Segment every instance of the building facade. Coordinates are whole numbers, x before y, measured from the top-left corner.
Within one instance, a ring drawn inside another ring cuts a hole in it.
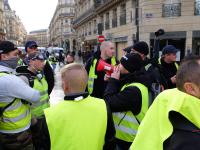
[[[146,1],[144,0],[140,2],[140,8],[142,8],[142,11],[140,19],[140,34],[141,34],[140,38],[144,40],[149,41],[151,46],[153,46],[154,38],[154,32],[160,28],[164,29],[166,33],[159,38],[161,39],[160,46],[161,48],[167,44],[172,44],[176,46],[176,47],[180,49],[180,58],[189,53],[200,54],[200,25],[199,27],[200,21],[200,0],[166,0]]]
[[[199,27],[200,19],[200,0],[155,0],[153,1],[141,0],[76,0],[76,17],[74,23],[74,27],[77,32],[77,38],[79,43],[77,46],[81,49],[90,50],[95,49],[95,45],[97,45],[97,35],[103,34],[107,40],[110,40],[114,42],[116,47],[116,55],[120,58],[122,54],[122,49],[133,44],[135,42],[139,40],[145,41],[151,46],[151,52],[154,46],[155,31],[161,28],[165,30],[165,34],[159,37],[160,39],[160,51],[166,44],[172,44],[180,49],[180,58],[183,58],[186,54],[191,52],[196,54],[200,54],[200,25]]]
[[[4,15],[4,5],[3,0],[0,0],[0,41],[4,40],[5,38],[5,19],[3,13]]]
[[[33,40],[37,42],[38,46],[43,47],[48,47],[48,32],[47,31],[49,30],[45,29],[40,29],[42,30],[38,30],[32,31],[28,34],[27,39],[28,40]]]
[[[74,27],[77,32],[79,44],[77,46],[82,50],[96,50],[98,43],[98,35],[104,35],[106,40],[110,40],[113,41],[116,47],[116,55],[119,59],[122,55],[122,49],[128,46],[133,44],[136,39],[136,22],[135,18],[136,6],[136,0],[123,0],[125,1],[118,0],[112,1],[114,0],[76,0],[76,18],[74,22]]]
[[[49,46],[58,46],[64,48],[64,50],[68,51],[72,51],[76,49],[75,48],[74,46],[76,42],[76,35],[74,30],[72,24],[75,14],[74,7],[75,5],[74,0],[58,0],[58,3],[52,19],[50,23],[48,32],[49,40]]]
[[[5,28],[6,32],[5,39],[10,41],[17,45],[22,46],[20,45],[24,45],[26,38],[27,33],[23,24],[20,19],[16,14],[16,12],[11,9],[9,4],[8,1],[9,0],[4,0],[4,10],[5,24]]]

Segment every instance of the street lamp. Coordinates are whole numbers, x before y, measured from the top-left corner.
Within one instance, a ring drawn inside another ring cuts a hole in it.
[[[63,23],[61,19],[61,33],[60,34],[61,38],[60,47],[64,48],[63,47]]]
[[[157,60],[159,57],[160,43],[159,35],[160,36],[165,34],[165,33],[164,29],[160,29],[156,31],[155,34],[154,44],[153,51],[153,58]]]

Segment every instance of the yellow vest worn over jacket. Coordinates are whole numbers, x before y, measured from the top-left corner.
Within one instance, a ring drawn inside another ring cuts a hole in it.
[[[89,96],[79,101],[73,100],[65,100],[54,106],[44,110],[45,115],[51,142],[51,150],[102,150],[103,148],[105,137],[107,125],[107,109],[104,100],[103,100]]]
[[[91,63],[90,69],[89,72],[88,82],[88,86],[87,86],[89,94],[92,94],[93,90],[94,82],[95,79],[97,79],[97,75],[95,73],[96,65],[98,60],[96,59],[94,59]],[[113,66],[116,65],[116,61],[115,57],[112,57],[111,59],[111,63]]]
[[[46,80],[44,76],[43,76],[41,80],[40,80],[36,78],[34,80],[34,84],[33,88],[39,91],[41,96],[40,97],[40,101],[31,105],[31,109],[32,115],[36,117],[37,118],[39,118],[43,116],[44,115],[44,111],[43,111],[44,109],[49,107],[50,106],[49,101],[48,89],[48,85]]]
[[[22,103],[21,99],[15,99],[15,100],[9,107],[5,109],[2,115],[1,117],[0,115],[0,131],[4,133],[18,133],[18,131],[23,131],[21,130],[29,128],[31,120],[30,106],[27,104]],[[0,103],[0,107],[5,107],[10,103],[12,102],[1,101]],[[0,72],[0,77],[1,77],[8,74],[6,73],[4,73]]]
[[[161,93],[154,101],[144,118],[139,128],[138,133],[131,147],[131,150],[163,150],[163,144],[165,140],[166,140],[172,135],[173,131],[173,127],[170,121],[169,120],[169,112],[174,111],[179,113],[187,119],[192,123],[199,128],[200,128],[200,108],[200,99],[197,98],[185,93],[180,91],[177,89],[170,89]]]
[[[149,102],[148,89],[147,87],[140,83],[130,83],[132,84],[127,84],[122,87],[121,91],[123,91],[126,87],[133,86],[137,87],[141,91],[142,99],[141,109],[139,114],[135,116],[134,115],[131,111],[123,112],[121,112],[113,113],[113,118],[116,131],[116,138],[117,138],[124,141],[128,142],[132,142],[134,139],[137,133],[138,128],[140,123],[144,117],[144,116],[147,111],[149,106]]]

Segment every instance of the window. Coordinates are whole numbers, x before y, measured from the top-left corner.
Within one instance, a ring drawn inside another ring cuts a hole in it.
[[[106,13],[106,18],[105,25],[105,29],[109,29],[109,13],[110,12]]]
[[[181,16],[181,0],[165,0],[163,5],[162,12],[162,16],[165,17],[176,17]]]
[[[200,15],[200,0],[195,0],[195,15]]]
[[[117,27],[117,9],[115,9],[117,8],[113,9],[113,14],[112,25],[113,29],[115,27]]]
[[[126,23],[126,4],[122,4],[120,8],[120,25],[125,25]]]

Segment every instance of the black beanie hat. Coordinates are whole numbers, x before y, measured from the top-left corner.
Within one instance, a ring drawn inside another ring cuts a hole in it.
[[[140,70],[143,65],[143,62],[141,56],[139,54],[129,53],[131,54],[127,54],[121,58],[120,62],[127,71],[129,71],[129,73],[133,73],[135,71]]]
[[[148,55],[149,53],[149,48],[147,43],[143,41],[139,41],[141,42],[138,42],[133,45],[133,49],[145,55]]]

